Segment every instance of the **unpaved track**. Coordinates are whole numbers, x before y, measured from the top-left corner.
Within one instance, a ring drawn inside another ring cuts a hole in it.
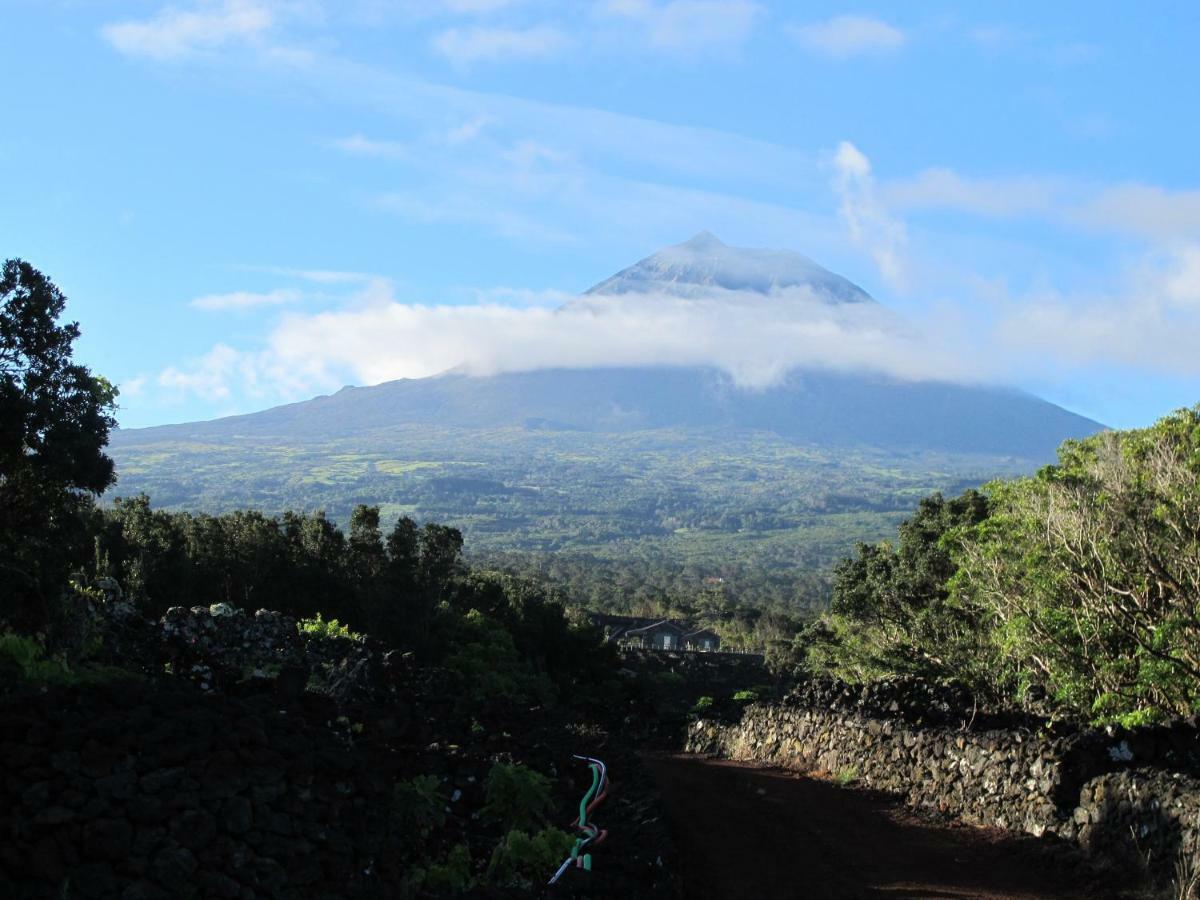
[[[664,756],[647,760],[658,781],[679,848],[686,896],[691,900],[736,898],[742,900],[853,898],[953,898],[959,900],[1100,898],[1114,896],[1095,883],[1085,884],[1063,864],[1061,855],[1048,853],[1035,841],[991,829],[933,825],[921,821],[890,798],[784,770],[690,756]]]

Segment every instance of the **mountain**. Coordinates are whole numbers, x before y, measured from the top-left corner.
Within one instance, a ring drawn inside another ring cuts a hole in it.
[[[699,589],[718,575],[732,589],[787,599],[813,571],[824,571],[858,541],[885,538],[924,493],[959,490],[999,475],[1030,471],[1051,460],[1061,441],[1097,432],[1101,425],[1026,393],[1004,388],[891,378],[883,375],[797,368],[772,387],[747,390],[722,369],[703,365],[546,369],[479,376],[458,372],[360,387],[248,415],[114,433],[111,446],[122,496],[146,490],[160,507],[217,512],[253,505],[266,511],[324,508],[344,522],[355,503],[382,504],[385,519],[401,514],[459,526],[475,552],[515,554],[550,569],[572,559],[618,571],[607,583],[648,582],[669,571],[672,590]],[[858,286],[796,253],[730,247],[704,232],[688,242],[659,251],[602,282],[574,301],[596,317],[642,302],[729,304],[732,311],[784,303],[792,316],[847,310],[890,315]]]
[[[479,377],[454,373],[423,379],[403,379],[369,387],[346,387],[335,394],[251,414],[210,421],[118,432],[113,442],[116,449],[171,439],[217,441],[269,438],[287,443],[313,438],[346,438],[394,425],[421,425],[473,430],[505,429],[576,431],[598,434],[677,429],[693,432],[763,431],[791,442],[825,447],[866,446],[897,452],[926,451],[1011,457],[1036,463],[1051,461],[1056,447],[1066,438],[1090,435],[1103,426],[1033,396],[1012,390],[816,371],[795,371],[776,387],[764,390],[739,389],[728,375],[712,367],[649,368],[550,369]]]
[[[802,288],[811,290],[816,297],[830,303],[869,303],[874,301],[865,291],[845,278],[827,270],[805,256],[790,251],[729,247],[708,231],[703,231],[687,242],[663,249],[606,279],[585,292],[586,296],[618,295],[634,293],[655,293],[685,297],[705,296],[715,289],[752,292],[767,295],[789,289]]]

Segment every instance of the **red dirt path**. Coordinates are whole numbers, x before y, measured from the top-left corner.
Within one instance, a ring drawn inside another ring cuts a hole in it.
[[[1069,900],[1118,896],[1093,882],[1082,882],[1078,871],[1069,871],[1069,854],[1048,852],[1041,842],[993,829],[935,825],[922,821],[893,800],[873,792],[843,787],[796,772],[684,755],[648,759],[660,787],[684,867],[685,895],[691,900],[736,898],[744,900],[851,898],[952,898],[956,900]]]

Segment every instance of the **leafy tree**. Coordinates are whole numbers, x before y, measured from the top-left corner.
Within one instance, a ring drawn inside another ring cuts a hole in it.
[[[23,260],[7,260],[0,276],[0,575],[4,585],[1,615],[29,625],[48,621],[54,596],[63,588],[70,566],[88,554],[87,520],[91,510],[91,496],[103,492],[114,480],[113,462],[103,453],[112,426],[117,392],[113,385],[72,360],[73,343],[80,333],[77,323],[58,324],[67,300],[48,278]]]
[[[1137,723],[1167,714],[1192,714],[1200,709],[1200,409],[1179,410],[1147,429],[1106,433],[1062,446],[1058,465],[1045,468],[1034,477],[992,485],[994,515],[974,529],[962,543],[954,596],[986,609],[994,622],[995,640],[1018,687],[1040,685],[1065,708],[1100,719]]]
[[[914,516],[900,525],[898,543],[860,544],[857,556],[843,561],[835,570],[833,604],[823,630],[813,631],[810,655],[817,668],[830,668],[842,676],[855,680],[893,673],[917,674],[934,678],[973,678],[976,666],[984,661],[980,639],[985,627],[977,607],[951,596],[946,583],[958,571],[953,552],[955,538],[960,530],[986,520],[989,510],[987,497],[971,489],[959,497],[947,501],[938,493],[922,500]]]

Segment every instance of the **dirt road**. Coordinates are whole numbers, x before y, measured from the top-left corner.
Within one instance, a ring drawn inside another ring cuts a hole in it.
[[[672,755],[648,760],[658,781],[679,847],[688,900],[737,898],[741,900],[852,898],[953,898],[957,900],[1050,900],[1113,897],[1102,884],[1083,883],[1057,853],[1048,853],[1040,842],[990,829],[934,825],[921,821],[890,798],[787,771],[748,764]]]

